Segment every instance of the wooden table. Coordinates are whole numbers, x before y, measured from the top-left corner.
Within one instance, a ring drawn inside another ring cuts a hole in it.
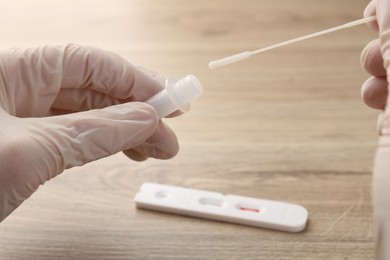
[[[230,1],[218,0],[142,0],[82,1],[19,0],[2,3],[0,13],[1,48],[35,46],[44,44],[74,42],[93,45],[113,51],[132,61],[174,77],[180,77],[189,73],[197,75],[205,86],[205,95],[194,104],[191,112],[179,118],[165,120],[176,132],[181,144],[179,156],[167,161],[151,160],[140,163],[130,161],[120,154],[80,167],[69,170],[46,184],[0,225],[0,259],[233,259],[372,259],[374,247],[371,196],[371,168],[377,140],[376,129],[376,112],[365,107],[360,100],[360,87],[367,75],[359,65],[360,50],[377,35],[363,26],[325,36],[269,52],[218,70],[210,71],[207,66],[208,61],[246,50],[251,50],[284,40],[334,26],[360,18],[367,1],[359,0]],[[133,198],[143,182],[154,182],[301,204],[309,210],[309,222],[305,232],[294,234],[135,209]]]

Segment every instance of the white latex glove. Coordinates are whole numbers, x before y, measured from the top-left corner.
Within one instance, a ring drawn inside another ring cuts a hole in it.
[[[376,226],[376,255],[377,259],[390,259],[390,105],[388,91],[389,88],[388,79],[390,75],[390,0],[379,0],[370,2],[365,11],[365,16],[377,15],[377,22],[370,23],[369,26],[375,30],[379,30],[379,39],[372,42],[366,46],[362,53],[361,61],[366,70],[373,75],[363,86],[362,91],[362,95],[365,102],[371,107],[383,110],[383,112],[379,118],[378,123],[378,129],[381,136],[374,164],[373,189],[374,218]]]
[[[165,87],[151,75],[136,68],[115,54],[91,47],[70,44],[63,46],[45,46],[40,48],[22,49],[13,49],[0,51],[0,221],[6,217],[46,181],[54,177],[68,168],[81,165],[122,151],[132,159],[143,160],[149,157],[164,159],[173,157],[178,151],[177,139],[173,132],[158,119],[156,112],[152,107],[142,102]]]

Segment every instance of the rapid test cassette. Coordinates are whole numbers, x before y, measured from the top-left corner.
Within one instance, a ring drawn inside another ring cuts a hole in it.
[[[232,195],[224,195],[220,193],[152,183],[144,183],[135,197],[135,201],[138,208],[190,216],[257,227],[266,228],[290,232],[299,232],[305,229],[308,217],[308,211],[303,207],[299,205],[275,201]]]

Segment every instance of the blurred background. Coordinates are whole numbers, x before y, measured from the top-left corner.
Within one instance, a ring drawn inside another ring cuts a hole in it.
[[[361,18],[368,0],[272,0],[243,0],[239,1],[209,0],[190,1],[186,0],[15,0],[0,2],[0,49],[67,43],[71,42],[96,46],[119,54],[133,63],[143,65],[167,76],[180,77],[190,73],[197,75],[205,87],[205,94],[193,104],[192,111],[178,118],[164,120],[176,131],[181,147],[179,155],[170,161],[149,160],[141,163],[132,162],[120,154],[70,170],[46,184],[0,225],[0,259],[258,259],[260,253],[267,259],[369,259],[373,257],[371,202],[371,166],[377,140],[376,127],[377,112],[365,107],[360,98],[360,87],[368,76],[360,66],[359,57],[364,46],[378,35],[363,25],[274,50],[214,71],[208,69],[208,61],[247,50],[252,50]],[[135,210],[132,199],[141,184],[145,181],[162,183],[297,203],[309,208],[310,220],[307,230],[300,234],[289,234]]]

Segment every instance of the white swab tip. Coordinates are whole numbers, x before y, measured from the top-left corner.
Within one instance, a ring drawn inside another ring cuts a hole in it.
[[[251,56],[253,52],[249,51],[245,51],[245,52],[240,53],[230,56],[217,60],[216,60],[209,62],[209,68],[211,69],[215,69],[229,64],[234,63],[241,60],[245,59]]]
[[[376,20],[376,16],[371,16],[361,19],[357,20],[338,26],[325,30],[307,35],[290,40],[276,44],[263,48],[253,51],[247,51],[230,56],[217,60],[209,62],[209,68],[214,69],[245,59],[255,54],[267,51],[276,48],[280,47],[301,41],[315,37],[325,34],[340,30],[341,29],[349,28],[355,26],[365,23],[371,22]]]

